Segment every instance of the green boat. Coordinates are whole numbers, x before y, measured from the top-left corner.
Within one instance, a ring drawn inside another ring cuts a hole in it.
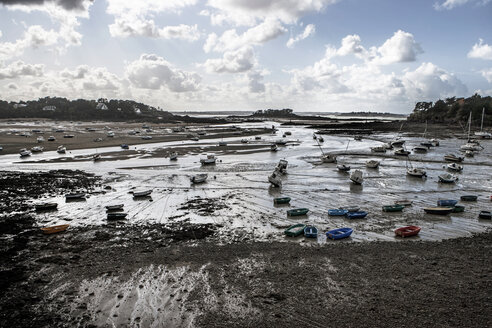
[[[298,216],[308,214],[306,213],[310,210],[306,208],[295,208],[297,209],[288,210],[287,213],[288,216]]]
[[[465,208],[464,206],[460,205],[454,205],[456,206],[452,207],[453,209],[453,213],[459,213],[464,212]]]
[[[402,211],[405,207],[404,205],[389,205],[385,206],[382,206],[382,210],[385,212],[398,212]]]
[[[295,237],[303,234],[305,229],[306,225],[302,224],[296,224],[291,226],[284,231],[284,234],[291,237]]]
[[[289,197],[277,197],[279,198],[274,198],[274,204],[288,204],[290,202],[291,198]]]

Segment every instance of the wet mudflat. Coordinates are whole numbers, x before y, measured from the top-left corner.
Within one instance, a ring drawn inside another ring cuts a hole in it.
[[[9,205],[2,207],[2,285],[1,320],[20,326],[122,326],[214,327],[219,326],[320,326],[329,321],[340,326],[417,326],[426,324],[440,326],[490,326],[490,278],[490,221],[478,219],[478,212],[491,207],[491,148],[488,140],[482,143],[485,149],[463,163],[465,168],[454,186],[437,183],[437,175],[445,171],[443,155],[455,151],[463,141],[450,136],[424,155],[410,154],[411,163],[427,169],[428,179],[416,179],[405,176],[406,160],[390,154],[374,154],[368,149],[394,137],[395,133],[374,134],[358,142],[347,136],[326,136],[322,151],[340,154],[338,161],[363,170],[365,181],[361,187],[350,184],[348,174],[337,171],[336,164],[321,163],[319,146],[312,138],[312,131],[301,126],[283,127],[276,135],[260,132],[261,139],[232,135],[190,143],[182,140],[140,145],[127,152],[115,147],[77,150],[63,157],[52,151],[34,155],[28,160],[20,160],[17,155],[3,155],[0,160],[5,170],[3,192]],[[339,242],[327,241],[323,233],[315,240],[284,237],[283,229],[293,223],[315,224],[321,231],[347,226],[355,229],[352,238]],[[442,216],[424,214],[423,207],[436,205],[437,199],[455,199],[468,194],[478,195],[478,201],[463,203],[466,212]],[[329,208],[357,205],[370,213],[364,221],[327,216]],[[270,188],[267,177],[281,158],[289,161],[288,174],[282,177],[282,188]],[[415,223],[423,228],[419,237],[402,240],[394,237],[394,228]],[[400,213],[383,213],[380,207],[402,198],[412,199],[413,205]],[[106,219],[105,205],[124,204],[125,220],[110,221]],[[50,236],[41,235],[38,227],[70,223],[67,232]],[[58,202],[58,211],[34,212],[34,204],[42,201]],[[87,192],[86,200],[66,202],[64,194],[71,191]],[[305,206],[311,210],[306,216],[287,217],[286,210]],[[205,184],[191,185],[190,176],[206,172],[209,177]],[[218,157],[216,165],[202,166],[198,160],[212,153]],[[291,205],[273,205],[273,197],[291,196]],[[270,143],[280,139],[288,141],[278,152],[270,152]],[[376,170],[364,167],[367,159],[379,159],[382,165]],[[271,123],[252,123],[242,128],[260,131]],[[151,197],[134,198],[132,192],[152,189]],[[407,136],[407,149],[420,142],[420,138]],[[170,150],[180,153],[177,161],[169,161]],[[101,161],[91,161],[96,151],[102,155]],[[219,146],[218,141],[227,141],[227,146]],[[287,130],[293,135],[281,137]],[[49,173],[55,167],[63,170]]]

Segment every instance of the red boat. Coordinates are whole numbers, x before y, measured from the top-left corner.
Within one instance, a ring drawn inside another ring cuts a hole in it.
[[[395,234],[398,236],[405,237],[416,236],[421,231],[421,227],[415,226],[405,226],[407,227],[402,227],[395,230]]]

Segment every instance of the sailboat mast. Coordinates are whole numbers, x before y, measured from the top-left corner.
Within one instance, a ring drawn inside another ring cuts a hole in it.
[[[482,132],[483,128],[484,113],[485,109],[483,106],[482,116],[481,121],[481,127],[480,132]]]
[[[471,124],[471,120],[472,112],[470,111],[468,126],[468,139],[470,139],[470,134]]]

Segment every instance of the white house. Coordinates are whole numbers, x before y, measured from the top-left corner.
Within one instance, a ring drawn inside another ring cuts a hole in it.
[[[99,102],[96,107],[96,109],[101,110],[108,110],[108,108],[106,104],[102,102]]]
[[[47,105],[49,106],[45,106],[41,109],[44,111],[54,111],[56,110],[56,106],[52,105]]]

